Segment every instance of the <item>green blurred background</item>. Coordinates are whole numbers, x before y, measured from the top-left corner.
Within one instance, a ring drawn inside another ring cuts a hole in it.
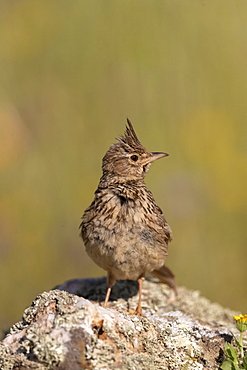
[[[171,156],[154,164],[147,177],[146,182],[173,229],[174,236],[167,264],[176,272],[179,285],[199,290],[210,299],[246,314],[246,272],[247,170],[247,40],[247,1],[215,0],[97,1],[93,0],[11,1],[1,1],[0,42],[0,254],[0,326],[5,329],[21,317],[22,311],[40,293],[68,279],[106,275],[85,254],[78,228],[83,211],[91,202],[101,174],[101,159],[115,138],[123,133],[127,115],[132,122],[141,141],[150,151],[167,151]]]

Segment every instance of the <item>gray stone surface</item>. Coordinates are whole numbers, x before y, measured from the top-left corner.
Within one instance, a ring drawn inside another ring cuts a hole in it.
[[[45,292],[38,296],[24,312],[22,319],[11,328],[10,332],[0,344],[0,369],[66,369],[70,370],[89,369],[103,370],[108,369],[138,370],[145,369],[169,369],[173,370],[184,369],[218,369],[222,360],[222,351],[226,340],[231,341],[230,331],[234,331],[234,325],[231,311],[216,304],[211,303],[197,292],[182,288],[178,288],[178,295],[175,300],[170,295],[170,291],[166,286],[155,281],[145,281],[144,288],[143,317],[132,315],[137,302],[137,287],[135,282],[123,281],[117,283],[113,290],[109,308],[105,309],[96,301],[103,300],[106,287],[105,278],[95,279],[77,280],[69,281],[49,292]]]

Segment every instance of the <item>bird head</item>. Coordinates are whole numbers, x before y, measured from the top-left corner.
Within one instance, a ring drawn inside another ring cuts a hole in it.
[[[105,155],[103,159],[102,166],[103,174],[109,174],[117,176],[119,178],[123,178],[127,181],[138,180],[143,179],[146,173],[147,173],[152,162],[158,159],[169,155],[167,153],[157,152],[150,152],[142,145],[138,139],[131,122],[127,119],[127,122],[125,134],[119,138],[117,143],[112,144],[110,148]]]

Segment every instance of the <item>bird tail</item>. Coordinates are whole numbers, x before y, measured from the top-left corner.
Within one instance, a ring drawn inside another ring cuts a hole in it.
[[[175,276],[173,273],[167,266],[163,265],[159,270],[155,270],[151,272],[151,274],[158,278],[161,282],[167,284],[177,295],[177,285],[176,281]]]

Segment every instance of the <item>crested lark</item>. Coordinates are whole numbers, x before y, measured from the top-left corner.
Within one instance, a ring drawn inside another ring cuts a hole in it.
[[[88,254],[95,263],[108,272],[108,288],[105,299],[104,306],[106,308],[112,287],[118,279],[138,280],[139,286],[139,298],[136,313],[141,315],[142,284],[146,273],[150,272],[176,291],[176,284],[174,275],[164,264],[168,250],[168,244],[172,239],[172,232],[161,210],[155,202],[152,194],[145,185],[144,178],[152,162],[169,154],[164,153],[147,151],[137,138],[131,122],[127,120],[126,132],[116,143],[112,145],[103,158],[102,168],[103,174],[101,178],[92,204],[85,210],[80,227],[83,240]]]

